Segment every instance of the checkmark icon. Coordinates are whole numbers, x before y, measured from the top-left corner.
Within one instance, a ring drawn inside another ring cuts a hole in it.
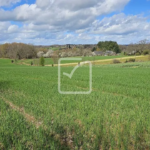
[[[76,66],[75,66],[73,70],[72,70],[70,74],[64,72],[63,75],[64,75],[70,78],[71,79],[74,73],[79,67],[78,65]]]
[[[58,92],[61,94],[76,94],[74,95],[79,94],[90,94],[92,91],[92,63],[90,61],[81,62],[83,60],[81,59],[83,58],[60,58],[58,62]],[[65,91],[63,90],[62,92],[61,87],[63,83],[63,81],[61,84],[61,82],[63,78],[60,77],[63,75],[69,78],[70,80],[73,76],[73,75],[77,69],[81,66],[83,65],[86,65],[87,68],[88,66],[89,68],[89,81],[87,79],[87,83],[89,82],[89,89],[87,91],[80,89],[77,91],[73,90],[75,91]],[[77,64],[70,73],[62,72],[61,74],[61,71],[63,67],[61,67],[61,61],[74,61],[79,62],[80,60],[81,64],[80,62],[80,65]],[[89,65],[87,66],[87,63]]]

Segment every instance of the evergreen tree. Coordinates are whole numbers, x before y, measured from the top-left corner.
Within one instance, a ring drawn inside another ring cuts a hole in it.
[[[44,66],[45,65],[45,61],[44,57],[41,57],[40,60],[40,66]]]

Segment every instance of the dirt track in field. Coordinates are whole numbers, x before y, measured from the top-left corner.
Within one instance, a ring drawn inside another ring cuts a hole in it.
[[[92,64],[97,64],[98,66],[98,63],[103,63],[103,61],[105,65],[105,62],[111,62],[115,59],[118,60],[126,60],[132,58],[136,58],[134,59],[139,58],[146,58],[146,56],[130,56],[132,57],[127,57],[117,58],[109,59],[105,59],[101,60],[91,61]],[[74,66],[79,64],[77,63],[66,63],[64,64],[59,65],[61,66]],[[51,67],[53,65],[44,65],[47,66]],[[56,63],[55,66],[58,66]],[[106,63],[106,64],[107,64],[108,63]]]
[[[42,129],[47,130],[48,128],[47,126],[43,125],[43,122],[41,122],[35,119],[35,117],[25,112],[25,109],[23,107],[21,108],[15,105],[11,102],[5,98],[1,96],[0,96],[4,102],[10,106],[10,108],[11,108],[16,111],[20,113],[20,114],[24,116],[27,122],[31,123],[36,126],[37,130],[39,127],[42,127]],[[67,145],[70,149],[74,149],[74,147],[72,139],[72,134],[70,133],[69,132],[67,138],[65,134],[63,138],[61,135],[60,135],[54,132],[52,132],[51,135],[52,136],[57,140],[63,145]]]

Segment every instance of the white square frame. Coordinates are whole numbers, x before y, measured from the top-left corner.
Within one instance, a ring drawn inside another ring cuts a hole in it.
[[[86,60],[86,62],[82,62],[82,64],[87,64],[88,63],[89,65],[89,90],[87,91],[61,91],[61,61],[65,61],[65,60],[69,61],[73,60],[80,61],[83,59],[81,58],[60,58],[58,62],[58,92],[61,94],[67,94],[65,95],[69,94],[67,95],[72,94],[73,96],[73,94],[77,95],[78,94],[91,94],[92,90],[92,64],[89,60],[88,62]]]

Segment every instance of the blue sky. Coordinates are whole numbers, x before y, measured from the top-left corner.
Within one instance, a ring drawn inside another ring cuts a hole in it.
[[[150,0],[96,0],[71,0],[73,1],[65,0],[6,0],[4,1],[0,0],[0,35],[1,33],[0,43],[13,42],[20,42],[29,43],[37,45],[68,44],[66,43],[75,44],[96,44],[98,41],[111,40],[117,41],[120,44],[124,44],[135,43],[141,40],[146,39],[150,40]]]
[[[150,1],[146,0],[131,0],[125,7],[123,12],[128,15],[133,15],[142,14],[146,15],[150,14]]]

